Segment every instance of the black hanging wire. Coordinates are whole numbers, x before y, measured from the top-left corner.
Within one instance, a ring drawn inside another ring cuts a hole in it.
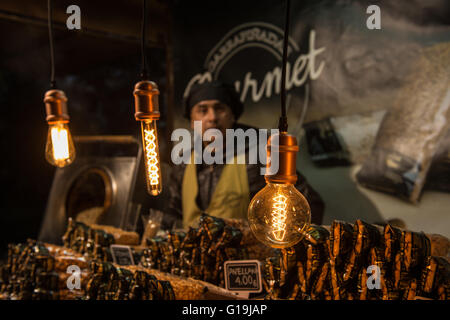
[[[147,80],[148,78],[148,74],[147,61],[145,52],[146,44],[146,24],[147,6],[147,2],[148,1],[144,0],[142,2],[143,6],[141,29],[141,61],[142,65],[141,74],[141,79],[143,80]]]
[[[279,128],[280,132],[287,132],[288,128],[287,118],[286,111],[286,68],[287,60],[288,42],[289,36],[290,14],[290,0],[286,0],[286,11],[285,24],[284,33],[283,54],[282,63],[281,86],[281,116],[279,120]]]
[[[50,86],[52,89],[56,88],[55,73],[54,51],[53,40],[53,35],[52,31],[53,27],[52,18],[53,9],[51,0],[48,0],[48,29],[49,35],[50,53],[51,67]]]

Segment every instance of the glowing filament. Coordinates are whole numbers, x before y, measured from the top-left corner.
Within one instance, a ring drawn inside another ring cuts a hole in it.
[[[52,127],[51,130],[51,135],[53,150],[53,157],[55,161],[64,160],[69,158],[69,146],[68,133],[66,128],[57,126],[58,127]]]
[[[287,207],[287,197],[279,194],[273,198],[272,217],[272,233],[274,237],[277,241],[283,241],[285,236],[286,231]]]
[[[148,130],[144,129],[145,152],[146,154],[147,172],[150,184],[153,185],[158,185],[159,183],[158,154],[157,156],[156,148],[157,144],[156,143],[156,137],[154,129]]]

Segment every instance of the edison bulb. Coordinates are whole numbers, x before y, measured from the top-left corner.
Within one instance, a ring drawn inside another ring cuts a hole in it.
[[[248,218],[251,229],[257,239],[268,246],[276,248],[284,248],[293,246],[300,241],[304,237],[304,233],[309,226],[311,217],[310,207],[304,196],[295,188],[293,184],[284,184],[268,183],[265,187],[256,194],[250,203],[248,211]]]
[[[146,173],[146,178],[147,190],[149,194],[155,196],[161,193],[162,189],[162,184],[159,153],[159,146],[157,133],[156,120],[149,120],[147,121],[141,121],[141,130],[143,146],[145,167]]]
[[[46,160],[51,164],[58,167],[64,167],[70,164],[74,161],[75,157],[75,149],[70,131],[67,123],[50,123],[49,126],[45,152],[46,154]]]

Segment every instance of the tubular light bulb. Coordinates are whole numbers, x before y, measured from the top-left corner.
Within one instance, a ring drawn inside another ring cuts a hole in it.
[[[75,150],[73,142],[69,128],[67,123],[50,123],[49,127],[46,146],[46,160],[51,164],[58,167],[64,167],[72,163],[75,158]]]
[[[276,248],[284,248],[292,246],[299,242],[304,236],[304,232],[310,223],[310,208],[308,203],[304,196],[291,184],[286,184],[268,183],[265,187],[256,194],[250,203],[248,214],[249,223],[252,231],[258,240],[268,246]]]
[[[156,121],[152,120],[150,121],[141,121],[141,130],[145,164],[147,189],[148,193],[155,196],[161,193],[162,189],[161,176],[160,163],[159,156],[159,152]]]

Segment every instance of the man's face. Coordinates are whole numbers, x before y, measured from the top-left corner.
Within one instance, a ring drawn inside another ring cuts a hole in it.
[[[202,136],[206,130],[213,128],[220,130],[225,137],[226,130],[233,127],[235,120],[234,114],[229,106],[223,103],[218,100],[203,100],[195,105],[191,110],[191,127],[194,128],[194,121],[202,121]]]

